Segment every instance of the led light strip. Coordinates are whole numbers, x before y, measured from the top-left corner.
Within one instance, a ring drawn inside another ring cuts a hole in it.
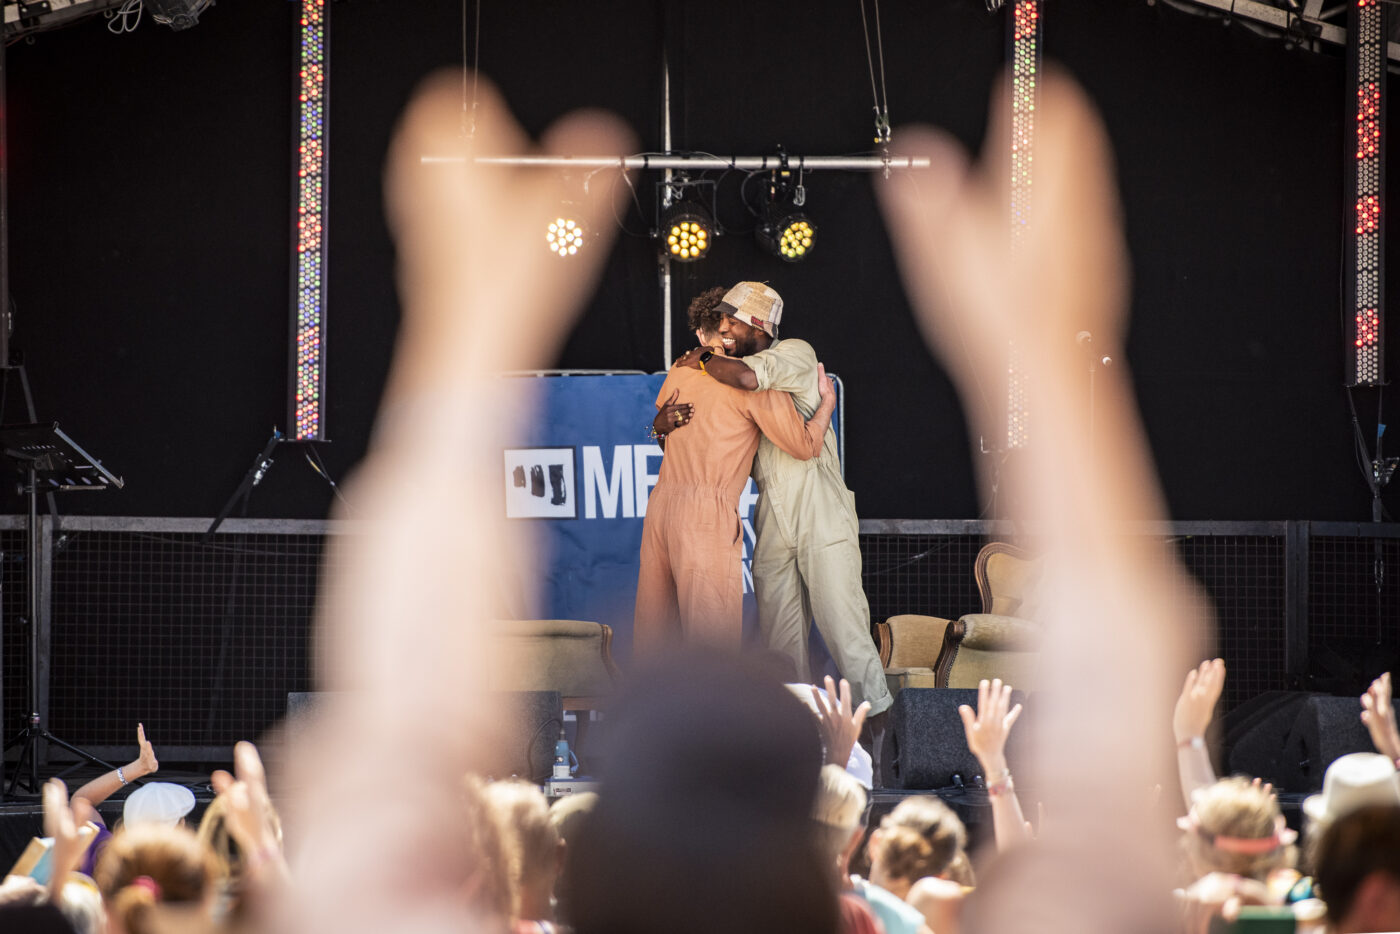
[[[298,66],[299,100],[295,186],[298,192],[293,231],[296,244],[290,358],[289,433],[292,440],[325,440],[325,323],[326,257],[325,234],[326,182],[327,74],[328,56],[326,32],[330,12],[325,0],[301,0]]]
[[[1024,237],[1030,218],[1035,109],[1038,95],[1038,76],[1041,54],[1041,24],[1042,0],[1018,0],[1012,9],[1010,46],[1012,93],[1011,187],[1010,198],[1012,233],[1012,250],[1016,249]],[[1017,343],[1013,337],[1009,342],[1007,365],[1007,405],[1006,444],[1008,450],[1024,448],[1030,439],[1027,408],[1028,390]]]
[[[1385,6],[1377,0],[1353,0],[1348,31],[1348,56],[1355,97],[1355,145],[1353,169],[1354,237],[1349,236],[1349,274],[1353,281],[1349,357],[1349,386],[1380,386],[1383,382],[1384,254],[1382,206],[1384,201],[1384,156],[1386,36]]]

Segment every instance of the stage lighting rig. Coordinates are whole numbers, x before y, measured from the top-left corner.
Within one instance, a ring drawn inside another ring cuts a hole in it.
[[[762,250],[791,264],[805,260],[815,246],[816,227],[802,209],[806,200],[806,191],[801,168],[794,183],[790,169],[784,168],[771,172],[765,198],[755,230],[755,239]]]
[[[152,16],[156,22],[170,26],[173,31],[180,31],[197,25],[199,15],[212,5],[215,0],[144,0],[145,8]]]
[[[670,180],[657,183],[659,217],[653,236],[658,239],[662,253],[677,262],[694,262],[706,257],[714,238],[719,232],[715,219],[715,181],[701,179],[693,180],[681,175]]]

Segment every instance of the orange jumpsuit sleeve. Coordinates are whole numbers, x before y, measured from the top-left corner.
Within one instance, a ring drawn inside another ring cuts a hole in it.
[[[808,460],[821,454],[825,433],[820,433],[806,423],[798,412],[789,393],[771,390],[762,390],[743,394],[748,415],[777,447],[798,460]]]
[[[659,411],[674,388],[672,374],[675,368],[668,372],[655,401],[655,407]]]

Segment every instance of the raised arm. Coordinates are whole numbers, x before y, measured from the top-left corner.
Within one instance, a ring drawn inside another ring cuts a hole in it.
[[[996,678],[989,682],[983,678],[978,686],[978,706],[975,713],[968,705],[960,705],[959,709],[969,750],[976,756],[983,769],[992,811],[995,838],[998,850],[1003,852],[1030,838],[1022,810],[1005,754],[1005,746],[1012,726],[1021,715],[1022,705],[1010,706],[1011,686]]]
[[[48,887],[50,900],[56,902],[61,899],[63,888],[69,876],[80,864],[84,854],[93,837],[92,828],[86,826],[96,812],[87,800],[75,797],[70,804],[65,785],[59,778],[52,778],[42,788],[44,831],[54,842],[51,854],[51,874]]]
[[[1223,659],[1217,658],[1203,662],[1188,673],[1173,711],[1173,732],[1177,747],[1177,758],[1179,779],[1186,809],[1190,810],[1195,792],[1214,783],[1217,779],[1205,744],[1204,738],[1223,688],[1226,671]]]
[[[138,743],[138,757],[130,763],[105,773],[91,780],[76,790],[71,797],[85,799],[94,807],[104,801],[123,786],[135,780],[155,773],[160,766],[152,745],[145,736],[143,724],[138,723],[137,733]]]
[[[1009,339],[1016,338],[1024,378],[1034,399],[1029,444],[1013,459],[979,459],[985,471],[1000,463],[1000,501],[1019,504],[1017,519],[1034,526],[1050,557],[1041,616],[1054,636],[1041,651],[1040,670],[1047,674],[1034,727],[1038,790],[1057,819],[979,886],[976,930],[1114,934],[1143,919],[1165,919],[1173,868],[1171,836],[1141,802],[1172,768],[1168,751],[1149,725],[1166,723],[1187,657],[1180,606],[1202,603],[1163,542],[1131,533],[1128,524],[1166,515],[1124,365],[1100,371],[1098,405],[1092,418],[1083,405],[1084,362],[1073,339],[1078,330],[1091,330],[1097,346],[1119,347],[1126,324],[1127,268],[1112,160],[1104,127],[1083,92],[1065,75],[1048,67],[1039,82],[1035,133],[1034,198],[1029,227],[1019,228],[1015,250],[1008,206],[1012,151],[1010,81],[1003,81],[991,107],[983,164],[973,168],[949,136],[912,127],[896,133],[904,154],[928,156],[930,168],[877,184],[906,287],[921,326],[952,377],[968,410],[971,437],[1004,438],[1004,394],[979,389],[989,373],[1005,373]]]
[[[818,363],[818,385],[822,400],[812,417],[803,422],[789,395],[775,391],[764,391],[752,394],[749,398],[749,414],[766,436],[783,451],[800,460],[808,460],[820,454],[835,406],[835,393],[822,365]]]
[[[1390,672],[1385,672],[1373,682],[1361,699],[1363,709],[1360,716],[1368,731],[1376,750],[1394,761],[1400,760],[1400,731],[1397,727],[1393,703]]]
[[[539,245],[533,221],[567,194],[562,175],[532,167],[480,164],[473,158],[534,152],[489,81],[482,76],[470,134],[463,134],[462,72],[437,76],[415,95],[396,130],[385,178],[386,216],[395,240],[402,314],[392,367],[371,446],[350,484],[363,532],[331,545],[317,607],[317,687],[331,694],[288,752],[293,773],[284,787],[301,794],[283,807],[298,839],[297,885],[286,887],[295,912],[276,929],[345,934],[399,930],[428,934],[477,930],[483,924],[463,895],[476,880],[464,876],[463,841],[459,790],[463,772],[484,766],[485,743],[499,716],[494,692],[506,690],[514,674],[488,627],[497,614],[495,595],[517,557],[526,554],[525,529],[505,523],[498,501],[500,454],[512,425],[525,415],[504,371],[548,367],[591,290],[615,227],[608,193],[628,188],[599,179],[577,201],[584,223],[605,237],[568,269]],[[548,131],[541,149],[552,154],[635,151],[635,145],[617,120],[596,113],[566,116]],[[421,471],[424,462],[453,463],[455,480],[432,497],[422,496]],[[488,342],[480,336],[507,307],[512,321]],[[373,755],[366,759],[365,737],[375,737]],[[450,165],[426,158],[457,157]]]

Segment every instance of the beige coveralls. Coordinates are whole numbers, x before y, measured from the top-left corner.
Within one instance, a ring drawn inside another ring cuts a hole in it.
[[[862,587],[858,524],[853,495],[842,478],[834,430],[828,429],[820,456],[804,461],[791,458],[765,437],[760,443],[752,472],[760,491],[755,520],[756,542],[752,565],[760,628],[765,644],[788,655],[795,662],[799,681],[811,681],[808,642],[809,621],[813,619],[841,674],[851,682],[856,701],[869,700],[873,715],[887,710],[893,702],[871,634],[869,606]],[[808,342],[785,338],[756,354],[741,358],[757,375],[759,390],[787,391],[805,419],[820,403],[817,381],[817,357]]]
[[[823,437],[804,424],[787,393],[745,392],[721,384],[696,368],[672,367],[657,397],[658,409],[677,388],[680,402],[694,403],[694,416],[684,430],[669,434],[657,483],[649,497],[643,530],[634,623],[634,647],[640,656],[685,639],[738,649],[742,630],[741,529],[737,506],[760,440],[783,448],[785,458],[811,459],[821,448]]]

